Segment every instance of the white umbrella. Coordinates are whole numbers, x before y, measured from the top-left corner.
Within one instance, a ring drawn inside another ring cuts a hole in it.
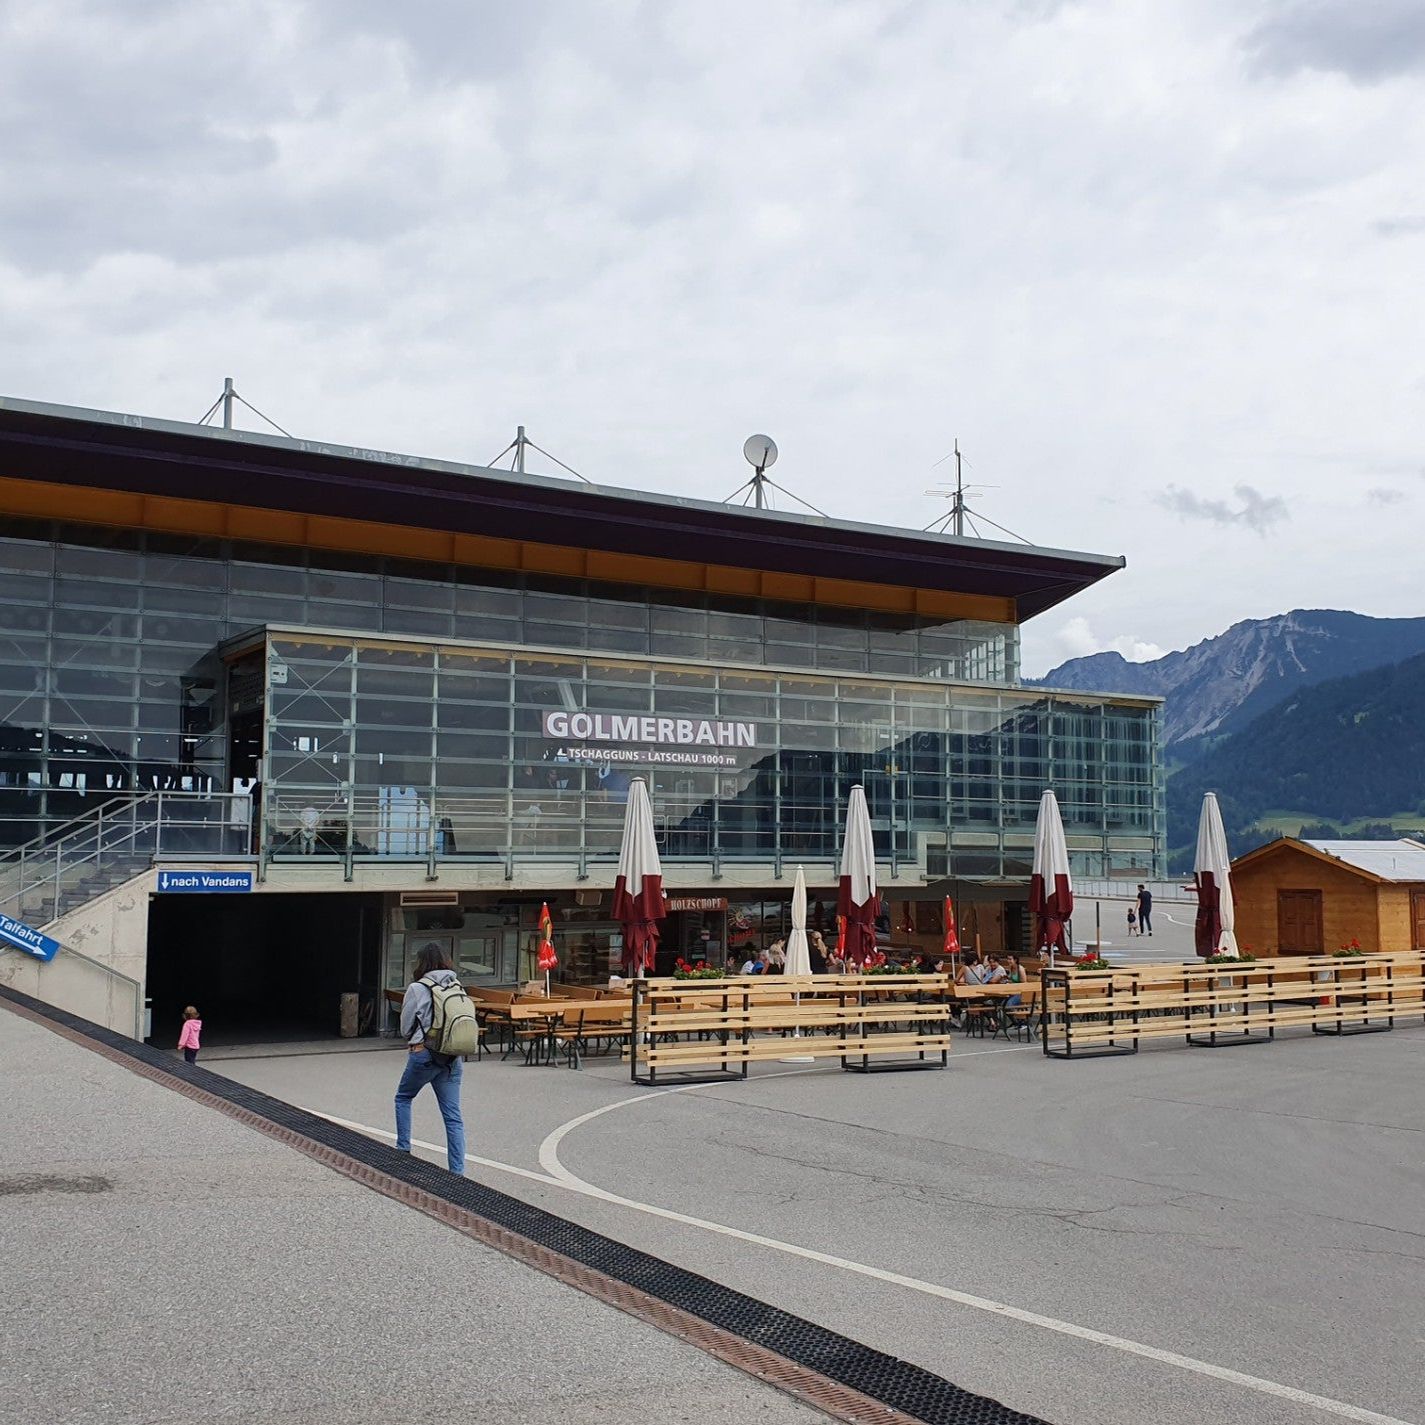
[[[1073,910],[1073,895],[1068,854],[1059,807],[1054,792],[1047,789],[1042,795],[1036,825],[1029,908],[1036,918],[1035,949],[1049,948],[1052,965],[1056,948],[1067,951],[1066,927]]]
[[[1215,793],[1204,793],[1200,816],[1194,870],[1198,896],[1198,906],[1195,923],[1195,947],[1198,955],[1205,958],[1214,954],[1238,956],[1239,952],[1234,930],[1235,914],[1230,882],[1230,860],[1222,817]]]
[[[791,905],[792,930],[786,945],[785,973],[789,976],[809,976],[811,972],[809,949],[806,931],[807,909],[807,890],[803,866],[797,866]],[[805,1055],[784,1055],[782,1062],[814,1062],[813,1056]],[[800,1026],[796,1027],[793,1038],[801,1039]],[[800,1004],[800,991],[794,995],[796,1003]]]
[[[844,918],[845,957],[859,967],[876,949],[875,920],[878,907],[873,836],[863,787],[858,784],[852,787],[849,799],[838,889],[838,915]]]
[[[806,928],[807,914],[807,889],[803,867],[799,865],[796,871],[791,906],[792,930],[786,944],[785,973],[790,976],[803,976],[812,974]]]
[[[658,922],[667,912],[650,802],[643,778],[634,778],[630,784],[611,915],[623,925],[623,969],[635,978],[643,976],[654,962],[659,938]]]

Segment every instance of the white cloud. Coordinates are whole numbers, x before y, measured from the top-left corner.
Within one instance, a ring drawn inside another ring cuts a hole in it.
[[[1148,662],[1163,656],[1166,651],[1158,645],[1130,634],[1103,637],[1095,633],[1086,617],[1074,616],[1064,621],[1049,635],[1048,664],[1025,670],[1027,676],[1040,676],[1050,666],[1070,659],[1102,652],[1117,652],[1130,662]]]
[[[1157,502],[1185,519],[1199,520],[1225,527],[1240,525],[1264,536],[1274,526],[1291,517],[1287,501],[1281,496],[1265,494],[1249,485],[1239,484],[1233,490],[1237,503],[1235,507],[1223,499],[1204,496],[1198,492],[1170,485]]]
[[[1322,550],[1353,573],[1349,598],[1366,613],[1418,613],[1411,522],[1359,519],[1360,491],[1420,469],[1424,304],[1415,231],[1425,138],[1411,0],[1265,0],[889,3],[885,0],[439,1],[404,7],[359,0],[236,0],[219,10],[163,0],[14,0],[0,12],[0,330],[0,393],[194,419],[232,373],[244,395],[298,435],[443,457],[486,460],[524,423],[535,440],[595,480],[703,496],[728,494],[743,481],[742,439],[762,429],[779,441],[778,480],[832,515],[922,527],[944,509],[921,493],[946,473],[929,469],[958,435],[986,517],[1040,543],[1126,553],[1129,566],[1062,612],[1084,620],[1094,647],[1183,646],[1243,618],[1318,604]],[[1185,524],[1153,494],[1171,488],[1266,537],[1245,542],[1225,525]],[[1046,665],[1068,653],[1053,612],[1025,630]]]

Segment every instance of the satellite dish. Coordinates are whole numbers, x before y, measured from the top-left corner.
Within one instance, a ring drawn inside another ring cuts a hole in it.
[[[744,443],[743,452],[747,462],[759,470],[764,470],[775,464],[778,454],[777,446],[770,437],[762,434],[756,434],[749,437]]]

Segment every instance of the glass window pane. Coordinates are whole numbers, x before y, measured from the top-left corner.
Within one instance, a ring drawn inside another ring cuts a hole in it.
[[[268,595],[285,595],[300,599],[306,595],[306,573],[303,569],[286,566],[234,562],[229,567],[229,588],[234,593],[254,593]]]
[[[48,575],[52,572],[54,564],[54,546],[46,542],[42,542],[8,538],[2,538],[0,542],[0,568],[6,571],[36,573]]]

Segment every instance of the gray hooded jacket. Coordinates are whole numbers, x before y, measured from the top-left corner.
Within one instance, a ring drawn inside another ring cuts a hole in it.
[[[430,990],[417,980],[408,985],[403,999],[400,1021],[401,1034],[408,1043],[423,1044],[425,1036],[431,1025],[433,1002]],[[441,986],[456,983],[457,977],[452,970],[435,970],[428,977]]]

